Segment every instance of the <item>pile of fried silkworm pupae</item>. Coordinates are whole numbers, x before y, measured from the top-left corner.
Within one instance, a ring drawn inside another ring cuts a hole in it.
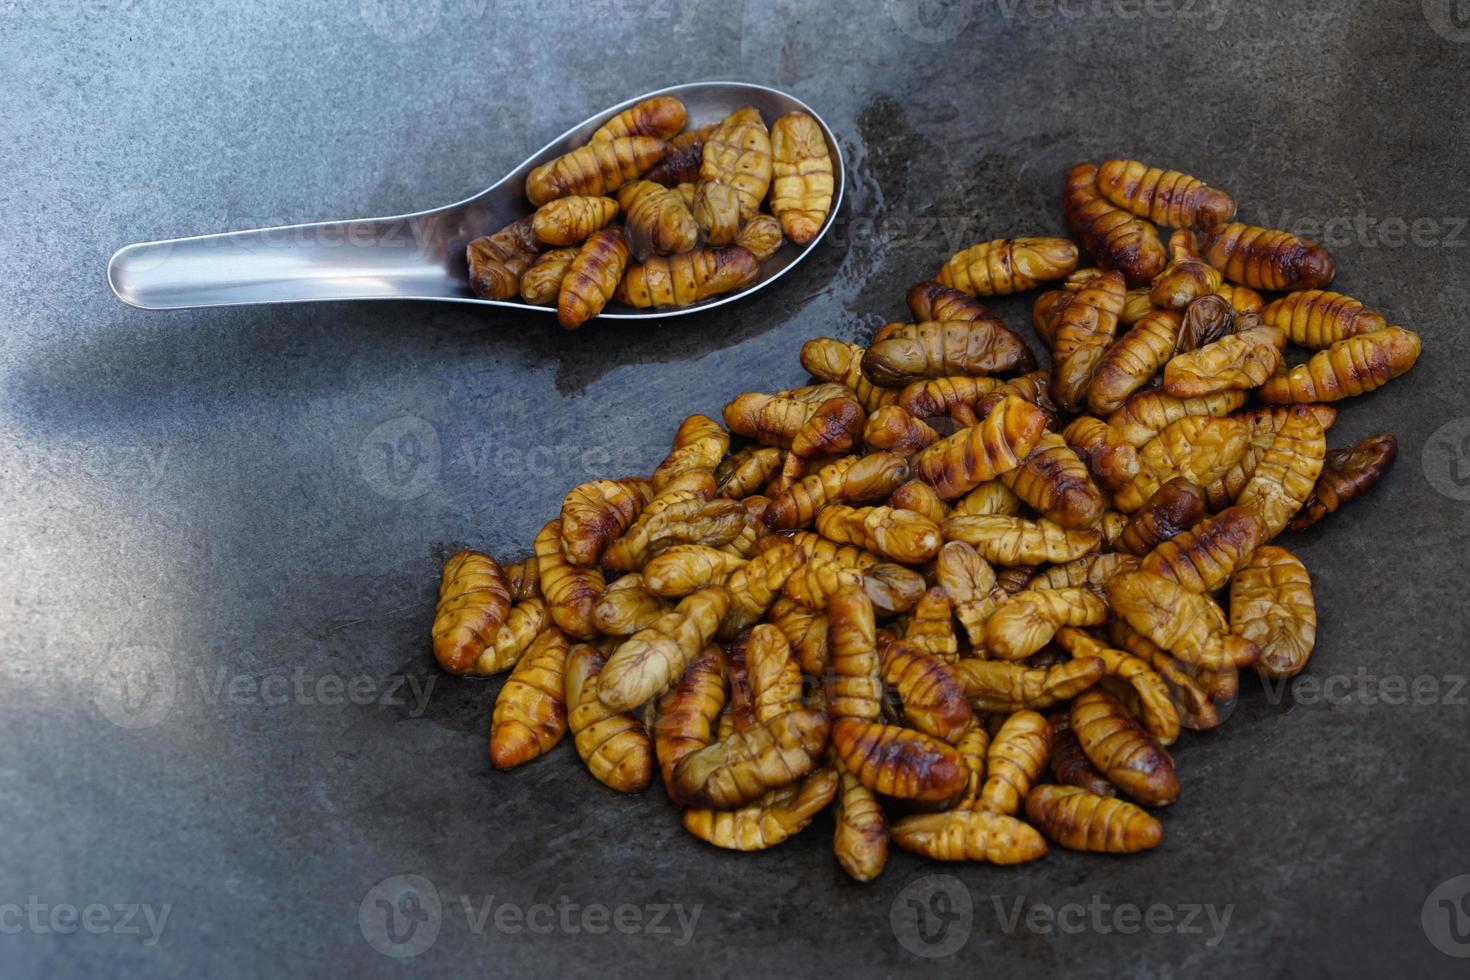
[[[815,382],[789,391],[739,394],[719,419],[694,414],[677,427],[671,452],[650,476],[595,480],[573,488],[534,541],[534,557],[502,569],[488,554],[463,550],[445,563],[432,633],[435,656],[452,674],[510,673],[493,708],[488,755],[503,770],[542,756],[568,733],[591,775],[617,792],[639,792],[657,775],[689,832],[718,847],[751,851],[778,845],[833,805],[836,860],[854,879],[871,880],[885,865],[889,843],[931,858],[1008,864],[1038,859],[1049,846],[1126,854],[1159,846],[1163,828],[1152,812],[1179,796],[1172,746],[1182,732],[1216,728],[1246,669],[1275,680],[1300,673],[1315,646],[1316,614],[1308,570],[1276,537],[1314,524],[1371,487],[1397,455],[1391,434],[1328,451],[1336,401],[1376,389],[1412,367],[1420,338],[1328,287],[1335,262],[1318,243],[1237,222],[1231,197],[1182,173],[1115,160],[1072,168],[1065,180],[1066,219],[1096,267],[1078,269],[1079,249],[1066,238],[1019,236],[963,249],[906,296],[913,322],[887,324],[865,346],[822,337],[805,343],[799,359]],[[1033,329],[1051,350],[1051,370],[980,299],[1028,290],[1054,284],[1034,300]],[[1287,342],[1314,352],[1294,367],[1283,361]],[[1157,225],[1172,229],[1166,253]]]
[[[833,168],[824,132],[813,116],[800,110],[780,116],[769,129],[757,108],[741,107],[716,124],[686,130],[687,109],[676,97],[658,96],[641,101],[603,123],[585,144],[530,171],[524,191],[536,211],[494,233],[471,241],[466,249],[471,290],[480,298],[555,305],[561,325],[572,330],[600,313],[610,299],[637,308],[685,306],[751,285],[760,275],[760,264],[788,240],[803,246],[817,239],[830,210],[834,187]]]

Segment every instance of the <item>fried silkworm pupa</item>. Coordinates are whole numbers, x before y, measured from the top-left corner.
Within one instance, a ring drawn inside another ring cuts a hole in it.
[[[958,639],[954,631],[951,598],[944,587],[936,586],[927,590],[915,606],[904,626],[900,639],[939,659],[948,665],[954,663],[958,657]]]
[[[777,251],[785,240],[780,223],[772,215],[758,214],[742,225],[736,237],[735,244],[751,252],[758,262],[763,261]]]
[[[799,245],[807,245],[817,237],[830,211],[834,186],[833,168],[825,137],[819,124],[810,114],[798,111],[780,116],[770,130],[773,179],[770,202],[771,212],[780,222],[786,236]]]
[[[1097,482],[1108,491],[1120,490],[1138,474],[1139,462],[1136,450],[1128,444],[1121,433],[1100,419],[1086,415],[1077,417],[1061,434],[1061,438],[1084,464],[1087,470],[1097,477]],[[1099,517],[1103,508],[1101,494],[1096,496]],[[1057,515],[1046,515],[1055,521]]]
[[[714,470],[718,495],[732,499],[742,499],[760,492],[780,470],[785,453],[778,447],[748,446],[724,458]]]
[[[746,564],[746,559],[709,545],[681,544],[672,547],[648,561],[641,573],[648,593],[661,598],[678,598],[711,585],[723,585],[729,576]]]
[[[745,664],[750,686],[753,712],[757,722],[766,721],[778,714],[802,707],[802,674],[792,654],[788,640],[775,625],[761,624],[752,629],[745,645]]]
[[[881,675],[884,683],[896,691],[903,705],[905,722],[911,727],[953,745],[974,723],[973,711],[965,696],[964,687],[954,676],[944,661],[908,642],[897,641],[888,645],[881,655]]]
[[[842,587],[833,594],[827,604],[828,633],[827,660],[824,680],[827,712],[835,720],[850,718],[865,721],[876,721],[881,713],[882,689],[874,610],[871,601],[860,585]]]
[[[661,491],[681,474],[695,470],[714,471],[728,452],[730,436],[718,422],[702,414],[694,414],[687,417],[676,430],[671,450],[652,475],[651,482],[654,491]]]
[[[1358,334],[1384,329],[1389,325],[1380,314],[1367,309],[1357,300],[1340,293],[1315,289],[1290,293],[1266,305],[1260,314],[1263,322],[1282,329],[1291,343],[1314,349],[1324,349],[1339,341]]]
[[[1172,580],[1141,570],[1116,575],[1107,583],[1106,590],[1110,607],[1137,632],[1187,664],[1213,671],[1225,671],[1251,665],[1259,658],[1259,648],[1244,637],[1228,634],[1224,615],[1209,597],[1186,590]]]
[[[569,645],[566,636],[553,626],[543,631],[521,658],[499,692],[492,715],[489,753],[492,764],[500,770],[513,768],[541,755],[556,745],[567,732],[568,721],[564,674]]]
[[[1046,426],[1047,418],[1042,410],[1018,397],[1008,395],[992,409],[981,424],[963,429],[921,450],[913,459],[913,474],[932,485],[942,499],[954,498],[1017,467],[1035,446]]]
[[[1327,515],[1371,489],[1395,461],[1398,449],[1396,439],[1390,434],[1383,433],[1371,436],[1350,447],[1328,452],[1313,491],[1302,508],[1287,527],[1292,530],[1303,530],[1314,525]]]
[[[1395,326],[1348,337],[1313,355],[1307,362],[1265,382],[1258,393],[1263,401],[1277,404],[1333,401],[1370,392],[1411,370],[1420,353],[1421,341],[1417,333]]]
[[[653,506],[659,502],[657,498],[624,535],[612,543],[603,553],[602,567],[615,571],[630,571],[642,568],[657,553],[679,543],[687,543],[717,546],[727,544],[739,536],[749,522],[749,513],[740,502],[724,499],[710,500],[695,497],[672,502],[665,508],[654,513]]]
[[[924,422],[897,405],[889,405],[874,411],[866,420],[863,433],[863,441],[869,448],[887,450],[899,456],[909,457],[940,439],[938,432]]]
[[[641,261],[652,255],[667,255],[689,251],[698,243],[699,230],[689,209],[677,192],[654,182],[640,179],[624,185],[617,193],[617,200],[625,216],[625,227],[633,256]]]
[[[911,287],[906,296],[906,302],[915,322],[940,321],[974,320],[993,315],[987,306],[967,293],[933,281],[922,281]]]
[[[973,546],[980,555],[993,564],[1007,567],[1071,561],[1097,549],[1102,541],[1100,532],[1090,529],[1077,530],[1064,528],[1043,518],[1033,522],[1023,518],[995,515],[953,515],[941,524],[942,535],[949,541],[963,541]]]
[[[564,498],[561,510],[561,540],[564,553],[572,563],[583,566],[596,566],[606,546],[627,531],[648,501],[647,488],[638,481],[595,480],[575,486]]]
[[[991,740],[987,755],[986,770],[988,774],[980,793],[979,806],[1006,815],[1016,815],[1030,789],[1045,771],[1051,748],[1051,727],[1045,718],[1034,711],[1024,710],[1010,714]]]
[[[568,722],[578,754],[598,781],[620,792],[630,793],[639,792],[649,784],[652,770],[652,748],[648,733],[640,719],[632,714],[612,711],[600,702],[597,695],[597,679],[606,661],[602,653],[595,645],[579,644],[571,649],[565,661],[565,698],[569,709]]]
[[[1148,731],[1138,724],[1116,698],[1099,687],[1081,693],[1072,703],[1070,719],[1072,729],[1090,760],[1104,775],[1130,797],[1148,805],[1159,806],[1170,804],[1178,797],[1179,783],[1169,754]]]
[[[727,708],[734,731],[743,731],[758,723],[755,710],[754,695],[747,659],[751,629],[745,629],[736,634],[727,647],[727,673],[729,685],[729,699]]]
[[[1248,424],[1236,418],[1219,418],[1207,415],[1186,415],[1169,424],[1143,447],[1139,454],[1140,464],[1139,474],[1132,482],[1114,495],[1113,504],[1119,510],[1129,514],[1135,511],[1164,483],[1176,477],[1182,477],[1201,486],[1207,486],[1231,467],[1245,454],[1251,429]]]
[[[1107,605],[1091,589],[1076,587],[1061,588],[1026,589],[1000,601],[988,620],[986,649],[998,659],[1013,661],[1025,659],[1045,646],[1062,626],[1096,626],[1105,622],[1108,615]]]
[[[1059,708],[1052,711],[1048,717],[1051,730],[1050,770],[1053,777],[1062,784],[1083,789],[1098,796],[1111,797],[1115,795],[1115,789],[1110,781],[1095,768],[1087,757],[1070,725],[1070,712],[1068,708]]]
[[[954,613],[964,627],[972,646],[983,653],[985,640],[985,622],[1003,596],[991,566],[973,547],[963,542],[951,541],[942,547],[936,559],[935,578],[951,599]]]
[[[465,672],[475,676],[489,676],[511,668],[515,665],[533,640],[551,622],[545,602],[539,598],[531,598],[520,601],[513,605],[505,621],[497,631],[494,641],[482,652],[471,669]]]
[[[1096,525],[1105,508],[1103,496],[1089,474],[1087,466],[1062,436],[1051,432],[1043,432],[1030,452],[1018,467],[1000,475],[999,480],[1042,517],[1067,528],[1087,528]],[[1133,449],[1118,439],[1119,444],[1131,454]]]
[[[1011,393],[1000,379],[963,375],[914,380],[897,393],[897,404],[916,418],[933,418],[947,416],[958,424],[966,426],[977,424],[984,412],[977,413],[977,406],[994,395]]]
[[[770,791],[751,803],[736,810],[685,809],[682,820],[683,827],[695,836],[718,847],[739,851],[759,851],[778,845],[803,830],[819,812],[829,804],[837,793],[839,782],[836,772],[824,769],[812,773],[799,782]]]
[[[758,621],[771,606],[791,575],[808,560],[808,555],[790,541],[776,541],[734,572],[724,583],[731,596],[731,606],[719,631],[723,638],[732,637],[740,630]]]
[[[630,257],[627,236],[621,227],[614,226],[596,232],[586,240],[563,279],[557,302],[558,320],[566,329],[574,329],[598,314],[618,287]]]
[[[593,141],[533,169],[526,178],[526,195],[532,204],[538,207],[558,198],[569,196],[603,196],[615,191],[625,183],[635,179],[663,157],[667,149],[667,142],[655,137],[636,136]]]
[[[1255,388],[1270,379],[1282,362],[1282,347],[1285,341],[1284,335],[1277,327],[1259,326],[1225,336],[1196,350],[1178,354],[1165,365],[1163,376],[1163,389],[1166,394],[1179,398],[1200,397],[1226,390]]]
[[[513,601],[520,602],[528,599],[541,597],[538,563],[533,556],[518,563],[504,567],[503,571]]]
[[[1258,546],[1265,542],[1267,531],[1265,523],[1254,511],[1241,506],[1232,506],[1159,544],[1142,558],[1140,568],[1173,580],[1188,590],[1201,593],[1211,593],[1224,586],[1237,569],[1244,565]]]
[[[704,142],[716,124],[710,124],[705,126],[680,133],[667,141],[667,149],[663,158],[643,174],[644,178],[673,189],[685,184],[693,185],[698,182]]]
[[[1034,357],[1021,339],[996,318],[990,316],[974,320],[938,321],[900,325],[875,342],[862,357],[862,370],[866,377],[880,387],[897,388],[925,378],[1031,370],[1035,365]]]
[[[1219,726],[1220,719],[1210,694],[1195,679],[1201,673],[1195,668],[1187,666],[1134,630],[1121,617],[1110,620],[1108,629],[1110,640],[1148,665],[1163,679],[1169,691],[1181,724],[1195,731],[1207,731]]]
[[[974,296],[1000,296],[1031,289],[1043,281],[1063,278],[1076,267],[1078,256],[1076,245],[1064,238],[1040,237],[1019,237],[1012,239],[998,239],[977,244],[956,253],[948,260],[935,277],[936,282]]]
[[[1228,299],[1216,292],[1193,300],[1183,309],[1181,323],[1176,335],[1172,353],[1178,354],[1193,351],[1219,340],[1245,326],[1253,325],[1238,313]]]
[[[1236,573],[1230,584],[1230,623],[1233,632],[1253,642],[1260,648],[1261,656],[1255,665],[1256,672],[1273,679],[1289,678],[1304,669],[1315,643],[1316,631],[1316,612],[1309,574],[1300,560],[1284,549],[1269,545],[1258,549],[1249,562]]]
[[[696,188],[693,201],[688,205],[705,244],[712,246],[725,246],[735,243],[742,223],[740,199],[733,187],[718,181],[701,181]]]
[[[1072,850],[1119,854],[1140,852],[1154,848],[1163,840],[1162,824],[1138,806],[1125,801],[1097,794],[1075,786],[1044,785],[1035,788],[1027,799],[1026,810],[1027,819],[1053,842]]]
[[[629,636],[648,626],[669,610],[669,606],[647,590],[641,574],[635,572],[620,577],[608,585],[594,603],[591,614],[592,625],[605,636]]]
[[[1151,284],[1150,299],[1156,307],[1182,310],[1199,297],[1216,294],[1222,280],[1221,273],[1204,261],[1197,251],[1194,232],[1181,228],[1171,236],[1169,242],[1171,257],[1169,264]]]
[[[451,557],[443,566],[435,619],[431,630],[435,657],[448,673],[459,674],[467,672],[493,642],[511,609],[511,594],[501,567],[487,554],[465,549]]]
[[[1192,226],[1207,230],[1231,220],[1236,212],[1236,203],[1226,192],[1207,185],[1192,176],[1176,171],[1147,166],[1139,161],[1122,159],[1109,159],[1097,171],[1097,188],[1111,203],[1158,224],[1181,229]]]
[[[1272,230],[1234,222],[1213,228],[1206,235],[1204,245],[1205,258],[1231,281],[1258,290],[1292,291],[1322,288],[1330,284],[1335,274],[1335,261],[1325,248],[1318,243],[1281,230]]]
[[[875,792],[894,797],[932,801],[948,800],[964,787],[967,776],[965,766],[953,747],[920,732],[889,725],[848,717],[835,720],[831,731],[833,751],[862,784]]]
[[[949,515],[949,506],[941,500],[930,485],[920,480],[915,479],[906,481],[895,489],[888,500],[891,506],[921,514],[937,524]]]
[[[1024,709],[1041,710],[1068,699],[1094,685],[1104,674],[1103,662],[1096,658],[1079,658],[1043,669],[1010,662],[968,658],[959,660],[951,669],[964,686],[966,695],[976,711],[1011,713]]]
[[[759,264],[750,252],[737,246],[718,248],[700,248],[672,256],[651,258],[644,262],[631,265],[613,295],[618,302],[640,309],[663,306],[676,307],[685,306],[751,285],[759,277]]]
[[[848,503],[882,499],[888,496],[908,477],[909,467],[904,458],[894,453],[880,452],[861,457],[851,456],[842,458],[801,479],[775,497],[765,512],[764,521],[771,529],[789,529],[803,526],[815,519],[817,512],[830,503]]]
[[[678,681],[690,662],[712,638],[730,606],[730,595],[724,588],[714,586],[696,592],[682,600],[673,612],[666,614],[619,646],[604,667],[599,684],[599,696],[605,705],[616,710],[631,710],[663,692]]]
[[[1175,478],[1164,484],[1150,496],[1140,509],[1134,514],[1115,545],[1117,550],[1140,557],[1151,552],[1160,545],[1193,526],[1205,515],[1207,502],[1204,491],[1197,485],[1184,478]]]
[[[528,217],[512,223],[494,234],[472,240],[465,248],[471,289],[480,299],[503,300],[516,298],[520,290],[522,277],[536,258],[540,246],[532,230],[532,219]]]
[[[673,795],[676,801],[692,806],[726,810],[738,808],[758,799],[769,790],[795,782],[816,768],[819,756],[828,741],[829,723],[824,713],[803,708],[782,713],[768,720],[737,731],[724,740],[695,751],[674,766]]]
[[[550,201],[540,207],[532,217],[532,230],[539,241],[551,246],[564,246],[579,245],[594,233],[609,224],[619,214],[619,202],[608,197],[593,197],[575,195]]]
[[[1051,379],[1050,396],[1057,406],[1076,411],[1081,405],[1102,358],[1112,343],[1126,294],[1122,275],[1111,271],[1080,290],[1060,313],[1055,323],[1052,344],[1053,371]]]
[[[656,137],[663,140],[670,140],[684,128],[687,118],[686,109],[680,100],[671,96],[657,96],[641,101],[613,116],[593,133],[591,141],[635,137]]]
[[[919,514],[886,506],[855,508],[839,503],[830,503],[823,507],[816,516],[816,529],[822,536],[840,544],[852,544],[896,562],[920,564],[934,558],[943,542],[938,525]]]
[[[577,247],[553,249],[540,255],[520,279],[520,294],[522,299],[534,305],[544,305],[554,302],[558,297],[562,281],[579,251]]]
[[[761,203],[770,188],[773,174],[772,147],[770,135],[758,109],[747,106],[733,111],[710,133],[704,144],[700,175],[702,182],[720,182],[733,188],[739,200],[739,222],[747,221],[760,210]]]
[[[1143,658],[1107,646],[1085,631],[1065,626],[1057,635],[1058,644],[1075,657],[1092,656],[1102,660],[1107,677],[1105,684],[1120,682],[1120,697],[1125,698],[1130,713],[1139,719],[1145,729],[1163,746],[1172,745],[1179,737],[1181,720],[1173,700],[1172,692],[1163,677]]]
[[[717,645],[710,644],[695,658],[677,684],[659,699],[653,727],[654,746],[665,788],[672,797],[674,768],[685,757],[711,744],[714,739],[717,721],[726,702],[726,657]]]
[[[834,854],[839,864],[848,875],[858,881],[867,882],[877,877],[886,865],[889,835],[888,823],[878,798],[839,762],[836,770],[840,781],[835,808]]]
[[[951,512],[951,516],[975,515],[1021,516],[1026,507],[1015,493],[997,478],[983,483],[969,492],[954,505]]]
[[[1037,859],[1046,854],[1047,846],[1041,835],[1032,827],[1013,817],[983,809],[966,809],[910,816],[897,822],[892,829],[893,840],[903,849],[935,860],[948,861],[971,861],[999,865],[1017,864]]]
[[[865,349],[860,345],[827,338],[814,338],[803,345],[800,356],[801,363],[808,372],[825,381],[843,385],[851,389],[854,395],[867,411],[875,411],[884,406],[892,404],[898,399],[898,392],[876,386],[863,374],[861,364]]]
[[[1234,411],[1244,404],[1246,393],[1238,390],[1221,392],[1199,398],[1179,399],[1155,390],[1138,391],[1128,398],[1124,405],[1109,416],[1107,422],[1121,432],[1125,440],[1136,448],[1142,448],[1157,437],[1169,425],[1187,416],[1203,416],[1222,417]]]
[[[1236,505],[1257,512],[1266,526],[1266,541],[1282,531],[1311,495],[1324,464],[1326,452],[1326,441],[1319,419],[1310,411],[1297,411],[1289,414],[1260,458],[1251,476],[1236,498]]]
[[[1122,272],[1129,288],[1147,287],[1165,266],[1164,250],[1154,226],[1115,206],[1103,197],[1098,188],[1098,168],[1090,163],[1080,163],[1069,171],[1064,182],[1063,203],[1069,226],[1102,270]]]
[[[1087,588],[1101,597],[1103,588],[1112,576],[1121,572],[1135,570],[1139,562],[1132,556],[1115,552],[1090,554],[1069,562],[1050,567],[1030,580],[1027,587],[1033,590]]]
[[[563,546],[562,521],[557,519],[547,523],[535,539],[533,548],[538,561],[541,586],[551,616],[556,625],[571,637],[580,640],[597,639],[598,631],[591,620],[592,608],[605,589],[605,578],[599,570],[575,565],[568,561]]]

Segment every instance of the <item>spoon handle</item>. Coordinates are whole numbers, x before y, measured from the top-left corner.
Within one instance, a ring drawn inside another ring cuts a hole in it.
[[[485,226],[463,209],[443,209],[432,212],[384,218],[325,222],[135,244],[120,249],[108,265],[109,284],[120,300],[147,309],[171,309],[263,303],[386,298],[468,299],[463,245]]]

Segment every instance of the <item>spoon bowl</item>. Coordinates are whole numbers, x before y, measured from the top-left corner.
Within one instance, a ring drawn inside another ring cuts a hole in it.
[[[765,86],[738,82],[696,82],[649,92],[609,108],[565,131],[489,188],[465,200],[435,209],[385,218],[322,222],[133,244],[116,251],[108,265],[109,285],[120,300],[143,309],[176,309],[250,304],[373,299],[420,299],[502,307],[555,314],[555,306],[537,306],[518,301],[476,298],[469,286],[465,247],[470,240],[493,232],[535,211],[523,193],[525,178],[533,168],[586,142],[603,122],[629,106],[653,96],[672,95],[684,102],[690,129],[718,121],[741,106],[754,105],[769,124],[784,113],[800,110],[813,115],[822,129],[833,165],[834,186],[831,210],[817,238],[803,247],[787,241],[761,264],[759,278],[746,288],[686,306],[643,310],[609,302],[599,319],[655,319],[698,312],[750,295],[779,278],[815,248],[832,225],[843,197],[845,170],[838,142],[823,119],[793,96]]]

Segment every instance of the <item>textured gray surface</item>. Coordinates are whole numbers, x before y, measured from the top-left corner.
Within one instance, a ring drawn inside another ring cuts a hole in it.
[[[338,0],[332,3],[15,0],[0,9],[0,266],[6,339],[0,350],[0,954],[7,975],[396,974],[364,936],[385,921],[373,886],[394,875],[422,875],[442,902],[417,931],[411,968],[440,975],[774,972],[1133,975],[1447,973],[1461,965],[1432,946],[1420,915],[1437,884],[1470,871],[1466,690],[1467,491],[1448,477],[1469,464],[1465,394],[1470,37],[1448,0],[1389,4],[913,2],[842,4],[595,0],[582,16],[523,0]],[[492,774],[484,757],[491,686],[438,676],[426,644],[438,561],[461,542],[517,559],[572,481],[652,466],[680,417],[747,389],[796,383],[799,342],[818,333],[855,338],[901,313],[902,291],[960,245],[1007,233],[1061,230],[1059,179],[1074,160],[1117,152],[1192,170],[1235,191],[1249,219],[1321,232],[1340,260],[1340,286],[1424,334],[1425,354],[1411,378],[1345,406],[1333,444],[1388,428],[1401,439],[1400,463],[1373,496],[1291,543],[1315,574],[1322,629],[1309,675],[1341,686],[1269,700],[1254,682],[1222,732],[1177,747],[1184,789],[1159,852],[1126,861],[1059,853],[1026,868],[934,867],[898,853],[875,885],[850,884],[831,861],[829,817],[777,851],[746,857],[717,852],[686,836],[659,792],[617,799],[586,776],[569,747],[514,774]],[[547,321],[429,305],[375,304],[144,314],[111,299],[102,272],[112,249],[134,240],[295,221],[395,213],[462,198],[590,110],[661,85],[705,76],[767,81],[812,103],[841,135],[851,168],[850,203],[832,237],[804,266],[758,298],[699,320],[562,334]],[[974,910],[932,936],[960,951],[924,959],[912,928],[890,923],[934,872],[958,878]],[[594,934],[561,925],[564,905],[679,903],[695,928]],[[1143,926],[1065,909],[1068,903],[1231,909],[1223,938]],[[500,904],[553,906],[550,934],[496,928]],[[1384,703],[1398,679],[1422,677],[1426,704]],[[157,941],[128,904],[168,913]],[[1448,941],[1449,917],[1434,899],[1428,931]],[[106,906],[68,934],[67,907]]]

